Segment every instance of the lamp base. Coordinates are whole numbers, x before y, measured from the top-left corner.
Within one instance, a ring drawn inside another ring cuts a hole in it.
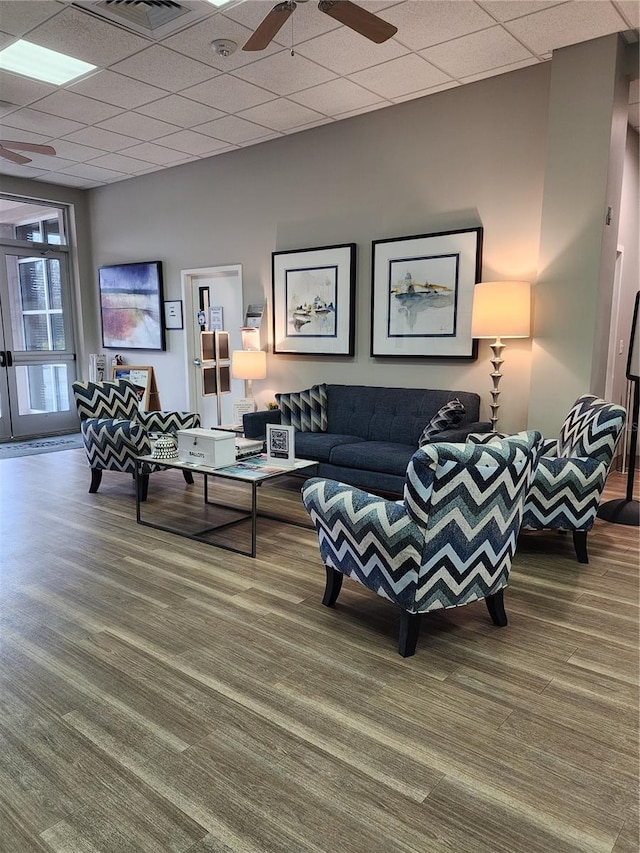
[[[608,501],[600,505],[597,513],[597,517],[609,522],[631,526],[640,526],[640,503],[635,500],[617,499]]]

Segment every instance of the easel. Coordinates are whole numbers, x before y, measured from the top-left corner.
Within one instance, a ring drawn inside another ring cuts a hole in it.
[[[112,367],[112,379],[117,380],[126,380],[131,382],[135,385],[139,398],[139,411],[161,411],[161,407],[159,394],[156,382],[154,370],[152,366],[137,366],[121,365]]]

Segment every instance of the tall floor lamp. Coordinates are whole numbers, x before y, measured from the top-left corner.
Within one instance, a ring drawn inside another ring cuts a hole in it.
[[[493,372],[490,374],[493,382],[491,412],[492,433],[497,431],[500,389],[499,384],[502,375],[500,368],[503,363],[502,352],[505,346],[501,338],[526,338],[530,336],[531,313],[531,287],[529,282],[515,281],[495,281],[476,284],[474,291],[472,319],[472,338],[496,339],[491,343]]]

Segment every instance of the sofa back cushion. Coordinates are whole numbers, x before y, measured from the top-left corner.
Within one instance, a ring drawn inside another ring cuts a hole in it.
[[[479,418],[480,397],[473,392],[380,387],[352,385],[327,385],[327,432],[333,433],[355,435],[367,440],[382,441],[416,446],[425,427],[442,407],[457,397],[466,409],[460,425],[477,422]]]

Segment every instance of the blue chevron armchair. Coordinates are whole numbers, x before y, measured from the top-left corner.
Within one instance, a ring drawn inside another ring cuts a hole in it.
[[[174,433],[178,430],[200,426],[199,414],[190,412],[140,412],[137,407],[139,402],[135,386],[128,380],[97,382],[77,381],[72,384],[77,410],[80,417],[83,441],[91,471],[90,494],[98,491],[104,470],[119,471],[135,475],[135,457],[151,453],[150,433]],[[147,498],[149,474],[164,468],[161,464],[146,465],[138,482],[141,501]],[[194,483],[191,472],[183,471],[184,478],[187,483]]]
[[[582,395],[576,401],[564,420],[558,439],[544,440],[542,454],[525,507],[522,529],[530,531],[545,530],[572,531],[575,552],[579,563],[588,564],[587,534],[593,526],[607,477],[626,418],[626,410],[621,406],[609,403],[593,395]],[[495,440],[495,434],[472,434],[467,440],[480,444]]]
[[[304,504],[316,528],[321,556],[327,572],[323,605],[334,606],[345,575],[400,607],[399,653],[404,657],[414,655],[422,613],[438,609],[458,607],[484,598],[492,621],[500,627],[507,624],[502,591],[507,584],[526,499],[533,477],[542,444],[541,434],[532,430],[488,445],[439,443],[425,446],[414,453],[407,469],[403,501],[389,501],[336,481],[317,478],[307,480],[302,490]]]

